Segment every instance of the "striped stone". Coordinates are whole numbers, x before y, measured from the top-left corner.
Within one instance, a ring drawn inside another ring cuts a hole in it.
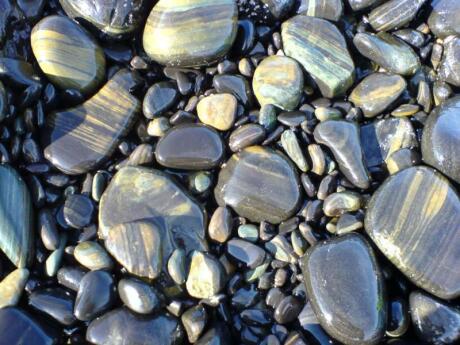
[[[112,154],[119,142],[120,138],[128,132],[140,110],[140,101],[128,91],[137,83],[136,76],[127,70],[121,70],[114,75],[97,94],[79,106],[50,114],[47,119],[47,124],[43,136],[43,141],[45,145],[45,157],[59,169],[68,174],[81,174],[97,167]]]
[[[42,71],[51,82],[63,89],[75,89],[83,93],[87,94],[93,91],[102,83],[105,76],[105,56],[103,51],[94,38],[84,29],[79,25],[67,17],[54,15],[46,17],[36,24],[31,33],[31,44],[33,52]]]
[[[153,8],[147,20],[143,36],[143,47],[150,58],[163,65],[188,67],[193,66],[209,65],[225,55],[231,47],[236,37],[237,29],[237,7],[234,0],[160,0]]]
[[[322,93],[326,97],[333,97],[344,94],[353,83],[354,79],[354,63],[348,51],[344,38],[335,25],[323,19],[299,15],[290,19],[282,24],[282,38],[285,54],[297,60],[314,79]]]
[[[341,17],[343,13],[343,5],[342,0],[302,0],[299,8],[296,12],[310,16],[317,17],[327,19],[333,21],[338,21]]]
[[[388,31],[396,28],[400,28],[414,19],[418,11],[427,0],[390,0],[372,10],[369,15],[369,22],[376,31]]]

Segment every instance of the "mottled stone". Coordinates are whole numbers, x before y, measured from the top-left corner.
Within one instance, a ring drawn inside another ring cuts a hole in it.
[[[254,93],[260,105],[271,104],[285,110],[294,110],[297,106],[302,95],[304,83],[303,71],[295,60],[285,56],[271,56],[264,59],[256,68],[253,78],[253,87]]]
[[[267,221],[273,223],[279,223],[288,218],[297,210],[301,196],[299,183],[297,174],[291,163],[282,155],[271,149],[258,146],[251,146],[232,156],[220,172],[218,183],[215,189],[215,197],[220,206],[229,205],[240,215],[254,222]]]
[[[217,294],[224,286],[225,282],[224,269],[220,261],[215,258],[212,255],[196,251],[192,254],[190,268],[186,283],[187,292],[193,297],[198,298],[209,298]]]
[[[437,37],[444,38],[450,35],[460,35],[460,25],[459,27],[458,22],[460,15],[460,2],[456,1],[448,0],[433,0],[432,3],[433,9],[428,19],[428,24],[431,30]]]
[[[406,169],[388,178],[373,195],[368,205],[365,221],[366,231],[386,257],[415,284],[440,298],[449,299],[460,296],[460,272],[452,268],[455,264],[459,255],[460,233],[457,225],[460,220],[460,201],[456,192],[446,178],[431,168],[420,166]],[[431,259],[436,252],[436,260]]]
[[[215,241],[220,243],[224,243],[230,238],[232,234],[233,224],[233,218],[231,212],[229,208],[219,206],[214,212],[210,220],[208,228],[208,234],[211,239]]]
[[[306,160],[305,156],[294,131],[291,129],[286,129],[281,136],[281,143],[283,148],[286,153],[297,166],[301,171],[305,172],[310,168]]]
[[[236,38],[237,30],[237,7],[234,0],[161,0],[156,3],[148,18],[143,36],[143,46],[146,52],[152,59],[161,64],[173,66],[194,66],[207,65],[215,62],[227,53]]]
[[[401,149],[406,148],[410,149],[418,147],[418,144],[415,131],[410,120],[406,118],[389,118],[376,121],[374,124],[374,130],[383,160],[385,161],[395,152]]]
[[[217,94],[208,96],[200,100],[197,106],[197,113],[201,122],[214,128],[221,131],[229,130],[232,127],[236,117],[238,104],[236,97],[231,94],[224,93],[222,94]]]
[[[323,328],[333,337],[346,344],[357,345],[378,344],[383,338],[386,327],[386,302],[384,292],[383,278],[371,247],[361,235],[355,234],[348,234],[341,237],[320,243],[310,248],[302,259],[302,268],[309,297],[316,315]]]
[[[29,271],[24,268],[18,268],[7,275],[0,283],[0,308],[3,308],[17,305],[21,296],[29,276]]]
[[[187,334],[190,343],[195,343],[201,335],[205,328],[208,320],[208,315],[205,308],[201,304],[191,308],[184,312],[185,313],[181,316],[181,320]]]
[[[348,0],[349,3],[351,7],[354,11],[358,11],[364,9],[382,2],[382,0]]]
[[[369,15],[369,22],[375,31],[388,31],[396,28],[400,28],[412,21],[421,7],[428,0],[390,0],[372,10]]]
[[[324,97],[334,97],[345,93],[349,87],[353,84],[354,76],[354,63],[347,49],[346,43],[344,38],[338,29],[331,23],[323,19],[299,15],[290,19],[282,24],[282,39],[285,54],[297,60],[313,78],[318,85]]]

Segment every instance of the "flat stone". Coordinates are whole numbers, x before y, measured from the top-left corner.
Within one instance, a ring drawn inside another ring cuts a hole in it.
[[[422,139],[422,157],[425,162],[437,169],[454,180],[460,183],[460,159],[457,150],[460,144],[460,96],[456,96],[444,102],[438,107],[434,109],[427,119],[424,129]]]
[[[232,257],[238,261],[243,263],[249,268],[253,269],[263,264],[266,256],[265,250],[257,245],[247,241],[235,238],[228,241],[227,246],[227,253]]]
[[[72,194],[67,197],[65,201],[64,206],[63,212],[64,218],[67,224],[72,227],[77,229],[81,229],[87,226],[91,223],[94,212],[94,205],[91,199],[85,195],[79,194]]]
[[[217,92],[222,93],[229,93],[234,95],[238,100],[241,103],[245,106],[250,106],[253,100],[251,88],[247,79],[240,75],[219,74],[214,76],[213,81],[213,86]]]
[[[124,68],[116,73],[93,97],[76,107],[54,112],[47,116],[47,122],[42,138],[45,157],[56,167],[66,173],[72,175],[85,173],[97,167],[110,157],[117,147],[121,138],[129,131],[140,109],[140,102],[129,91],[137,82],[133,74]]]
[[[105,246],[109,252],[128,272],[137,276],[152,279],[156,278],[160,274],[162,267],[162,250],[161,246],[162,238],[160,231],[153,223],[139,221],[116,225],[109,229],[105,242]]]
[[[355,46],[361,54],[376,63],[389,72],[406,76],[412,76],[420,67],[420,61],[418,56],[410,46],[398,38],[385,32],[380,32],[377,34],[364,33],[358,33],[354,36],[353,41]]]
[[[425,342],[431,344],[456,344],[460,339],[460,309],[443,301],[441,301],[421,291],[415,291],[410,294],[409,300],[411,317],[415,332],[420,339]]]
[[[15,169],[7,165],[0,165],[0,248],[14,265],[20,268],[26,267],[32,258],[33,232],[33,207],[31,197],[27,185]]]
[[[234,154],[221,170],[215,192],[216,200],[220,206],[227,205],[234,209],[240,216],[245,217],[254,222],[266,221],[277,224],[293,215],[297,209],[301,198],[298,176],[294,168],[288,159],[276,151],[259,146],[251,146],[238,153]]]
[[[175,247],[183,247],[188,253],[194,250],[207,250],[208,247],[205,238],[206,219],[202,207],[168,175],[160,171],[141,167],[125,167],[117,172],[101,198],[99,212],[99,234],[101,238],[106,238],[110,228],[121,223],[129,223],[137,220],[152,221],[159,229],[164,237],[162,245],[164,253],[169,253],[168,258]]]
[[[161,138],[156,147],[155,154],[158,163],[166,167],[179,169],[194,170],[204,170],[213,168],[219,165],[223,158],[225,149],[224,144],[218,132],[212,128],[201,124],[183,124],[174,127],[170,130]]]
[[[286,55],[293,58],[298,61],[317,83],[324,97],[335,97],[344,94],[353,83],[354,79],[354,63],[348,51],[345,39],[335,25],[323,19],[308,16],[298,15],[283,23],[281,32],[284,50]]]
[[[216,94],[208,96],[200,100],[197,106],[197,113],[201,122],[214,128],[221,131],[227,131],[232,127],[236,117],[238,103],[236,97],[231,94],[224,93],[222,94]]]
[[[303,72],[298,63],[294,60],[285,56],[271,56],[264,59],[257,67],[254,73],[253,80],[253,87],[254,93],[258,101],[261,106],[271,104],[285,110],[293,110],[297,107],[303,92],[304,81]]]
[[[150,314],[160,309],[162,302],[159,294],[154,287],[138,279],[130,278],[124,278],[119,281],[118,286],[118,292],[121,300],[128,308],[137,313],[142,314]]]
[[[54,15],[52,16],[47,16],[35,25],[31,33],[31,44],[34,55],[42,71],[51,82],[62,89],[72,89],[77,90],[84,94],[88,94],[96,90],[103,81],[105,77],[105,57],[104,52],[95,39],[82,27],[68,17]]]
[[[444,51],[443,56],[439,70],[439,75],[442,80],[455,86],[460,87],[460,37],[450,37],[445,39],[444,46]]]
[[[363,111],[364,116],[369,118],[377,116],[383,112],[392,104],[396,101],[406,88],[406,83],[405,79],[398,75],[383,73],[373,73],[364,79],[354,88],[348,99]]]
[[[390,0],[372,10],[369,15],[369,22],[375,31],[388,31],[397,28],[403,27],[414,19],[419,10],[427,0]]]
[[[143,36],[143,47],[150,58],[163,65],[188,67],[212,64],[225,55],[231,47],[236,37],[237,31],[237,7],[234,0],[194,0],[185,2],[181,0],[160,0],[156,4],[148,17]]]
[[[44,288],[46,289],[37,290],[30,294],[29,299],[29,305],[43,313],[51,317],[58,322],[63,325],[69,326],[75,323],[76,319],[73,314],[74,306],[74,296],[73,296],[62,288]]]
[[[209,298],[217,294],[224,287],[225,281],[224,269],[220,261],[215,258],[212,255],[196,251],[192,254],[190,268],[186,283],[187,292],[188,292],[190,296],[197,298]]]
[[[444,176],[430,168],[421,166],[409,168],[389,177],[378,189],[373,195],[368,205],[365,221],[365,229],[374,242],[390,261],[416,285],[438,297],[445,299],[451,299],[460,296],[460,273],[453,269],[459,255],[460,233],[457,225],[460,220],[460,200],[455,190]],[[432,260],[432,254],[436,253],[437,260]]]
[[[431,4],[433,8],[428,19],[428,24],[431,30],[436,36],[440,38],[444,38],[450,35],[460,35],[460,27],[458,24],[458,19],[460,16],[460,4],[458,1],[444,0],[433,0]]]
[[[385,296],[383,290],[384,284],[382,275],[371,247],[361,235],[355,234],[348,234],[337,238],[319,243],[309,249],[302,259],[301,266],[305,279],[306,288],[314,311],[321,325],[332,337],[346,344],[376,344],[380,342],[385,334],[387,314]]]
[[[320,123],[315,127],[314,134],[316,142],[323,144],[330,148],[339,166],[340,171],[344,174],[347,179],[358,188],[365,189],[369,188],[370,181],[368,172],[364,162],[364,154],[363,154],[360,140],[359,129],[356,123],[339,120],[330,120]]]
[[[232,132],[229,138],[229,146],[232,151],[236,152],[247,147],[259,144],[263,141],[266,135],[265,129],[261,126],[253,123],[249,123],[241,126]]]
[[[176,318],[168,315],[140,316],[124,308],[120,308],[111,311],[96,319],[89,324],[86,334],[86,340],[91,343],[98,345],[115,345],[138,344],[165,345],[173,345],[181,343],[183,336],[183,331],[180,324]]]
[[[0,283],[0,308],[3,308],[17,305],[21,296],[27,281],[29,277],[29,271],[24,268],[18,268],[7,275]]]

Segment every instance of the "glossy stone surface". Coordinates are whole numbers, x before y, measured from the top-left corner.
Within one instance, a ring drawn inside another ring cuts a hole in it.
[[[460,158],[458,154],[458,148],[460,144],[460,96],[456,96],[444,102],[437,108],[435,108],[428,118],[425,125],[422,138],[422,156],[424,161],[456,181],[460,183]]]
[[[220,262],[211,255],[197,251],[192,254],[190,268],[186,283],[187,292],[193,297],[198,298],[209,298],[217,294],[224,286],[225,282],[224,269]]]
[[[29,305],[38,310],[48,315],[58,322],[64,325],[72,325],[76,320],[73,314],[74,304],[74,297],[63,289],[61,288],[47,288],[42,290],[34,291],[29,297]]]
[[[456,1],[448,0],[433,0],[432,3],[433,9],[428,19],[428,24],[431,30],[437,37],[444,38],[450,35],[460,35],[460,27],[458,24],[458,20],[460,16],[460,2]]]
[[[253,87],[254,93],[260,105],[271,104],[285,110],[292,110],[296,108],[300,100],[303,91],[304,81],[303,72],[298,63],[294,60],[285,56],[271,56],[264,59],[257,67],[254,73],[253,80]]]
[[[456,344],[460,339],[460,310],[459,308],[437,299],[421,291],[415,291],[410,294],[409,299],[410,311],[414,328],[417,335],[421,340],[430,344]]]
[[[208,96],[200,100],[197,106],[197,113],[201,122],[214,128],[221,131],[229,130],[232,127],[236,117],[238,103],[236,97],[231,94],[224,93],[222,94],[217,94]]]
[[[369,177],[367,169],[364,163],[364,157],[361,146],[359,134],[359,129],[356,123],[339,120],[328,120],[317,125],[314,131],[314,136],[316,141],[329,147],[334,155],[341,171],[349,181],[357,187],[366,190],[369,186]]]
[[[145,18],[145,13],[147,6],[147,1],[141,0],[133,0],[129,1],[119,0],[107,0],[102,3],[96,3],[92,0],[58,0],[68,16],[74,19],[78,18],[82,18],[98,29],[104,34],[116,39],[123,38],[132,33],[138,28]]]
[[[47,118],[47,126],[42,138],[45,147],[44,152],[46,158],[59,169],[68,174],[81,174],[95,168],[111,156],[119,143],[121,137],[129,131],[140,108],[140,102],[129,91],[136,83],[135,75],[124,69],[116,73],[93,97],[76,107],[51,113]]]
[[[121,300],[128,308],[137,313],[142,314],[150,314],[161,307],[161,302],[158,292],[150,285],[138,279],[130,278],[129,279],[125,278],[120,280],[118,284],[118,292]]]
[[[406,88],[406,83],[405,79],[398,75],[383,73],[373,73],[364,79],[354,88],[349,97],[349,100],[362,110],[365,117],[369,117],[370,118],[378,115],[388,108],[393,103],[396,101]]]
[[[263,127],[257,124],[250,123],[239,127],[230,134],[229,141],[229,146],[232,151],[236,152],[246,147],[255,145],[259,144],[264,140],[266,133]]]
[[[301,0],[301,2],[297,12],[305,15],[310,16],[322,18],[333,21],[338,21],[343,14],[343,4],[342,0]]]
[[[156,159],[161,165],[171,168],[193,170],[204,170],[213,168],[219,165],[223,158],[225,148],[219,133],[210,127],[199,124],[182,124],[174,127],[163,136],[158,143],[155,152]]]
[[[91,199],[84,195],[78,194],[72,194],[67,197],[64,206],[63,212],[64,218],[67,224],[74,228],[81,229],[90,224],[94,213],[94,205]]]
[[[75,248],[73,254],[76,260],[82,265],[91,270],[109,269],[113,267],[113,262],[111,258],[102,246],[96,242],[92,241],[85,241],[78,244]]]
[[[208,236],[213,240],[220,243],[224,243],[230,238],[232,234],[233,223],[233,218],[230,209],[226,207],[218,207],[214,212],[209,222],[208,231]]]
[[[460,272],[452,269],[457,261],[459,255],[460,232],[457,226],[460,219],[460,200],[455,190],[444,176],[428,167],[419,166],[406,169],[389,177],[385,181],[373,195],[368,205],[365,221],[365,229],[378,247],[393,264],[411,280],[414,284],[443,299],[450,299],[460,296]],[[432,254],[436,252],[436,260],[432,260]]]
[[[386,302],[383,290],[383,279],[371,247],[361,235],[355,234],[348,234],[341,237],[320,243],[310,248],[302,259],[302,268],[305,279],[305,283],[312,306],[323,328],[332,336],[343,343],[353,345],[378,344],[384,335],[386,323]]]
[[[290,19],[282,24],[282,39],[285,54],[297,60],[313,78],[318,85],[324,97],[334,97],[343,94],[353,84],[354,76],[354,63],[347,49],[346,43],[344,38],[338,29],[331,23],[323,19],[299,15]]]
[[[251,105],[252,101],[252,93],[251,88],[247,79],[240,75],[220,74],[213,77],[213,85],[218,93],[230,93],[234,95],[238,100],[241,103],[245,106]]]
[[[403,26],[413,20],[418,11],[427,0],[390,0],[372,10],[369,15],[369,22],[375,31],[388,31],[397,28],[405,27]]]
[[[103,51],[94,38],[80,26],[66,16],[48,16],[35,25],[31,34],[31,43],[33,52],[41,69],[48,79],[54,84],[63,89],[74,89],[86,94],[93,92],[103,81],[105,77],[105,56]]]
[[[235,238],[228,241],[227,246],[227,253],[236,260],[243,263],[248,267],[252,269],[262,265],[266,256],[264,249],[250,242]]]
[[[143,36],[143,47],[148,55],[157,62],[164,65],[188,67],[193,66],[207,65],[216,61],[227,53],[236,37],[237,29],[237,8],[234,0],[160,0],[155,5],[147,20]]]
[[[282,133],[281,138],[281,144],[285,152],[289,157],[297,166],[302,172],[306,172],[309,168],[308,162],[306,160],[304,153],[294,131],[291,129],[287,129]]]
[[[3,308],[17,305],[21,296],[27,281],[29,277],[29,271],[24,268],[18,268],[7,275],[0,283],[0,308]]]
[[[187,334],[189,342],[194,343],[198,340],[204,329],[208,320],[208,315],[205,308],[201,304],[191,308],[184,312],[185,313],[181,316],[181,320]]]
[[[149,87],[144,97],[142,107],[143,113],[148,119],[152,119],[161,115],[171,108],[177,100],[179,95],[177,88],[174,83],[165,81],[167,82],[160,82],[156,83]]]
[[[379,120],[373,124],[379,148],[384,161],[387,161],[392,154],[397,151],[404,148],[416,148],[418,144],[415,131],[410,120],[406,118],[391,118]]]
[[[131,312],[124,308],[120,308],[111,311],[96,319],[89,324],[86,335],[86,340],[97,345],[114,345],[137,344],[167,345],[180,344],[183,337],[183,331],[177,319],[173,317],[164,315],[150,316],[139,316]]]
[[[353,39],[354,44],[360,53],[382,67],[389,72],[406,76],[412,75],[420,68],[420,61],[417,55],[410,46],[403,41],[387,33],[383,32],[377,34],[363,33],[357,33]]]
[[[383,1],[381,0],[348,0],[349,3],[351,7],[354,11],[358,11],[379,3]]]
[[[454,86],[460,87],[460,37],[450,37],[445,40],[443,57],[441,63],[439,71],[439,75],[442,80]]]
[[[24,344],[31,345],[50,345],[57,344],[57,339],[30,316],[20,309],[16,308],[2,308],[0,311],[0,333],[2,336],[0,343],[2,345]]]
[[[125,167],[115,175],[101,198],[99,216],[99,233],[102,238],[106,238],[110,227],[123,223],[127,223],[139,220],[145,220],[152,221],[159,229],[164,237],[162,245],[165,252],[171,253],[173,248],[177,246],[183,247],[188,252],[195,250],[207,250],[207,245],[205,238],[206,217],[201,206],[165,173],[151,169],[139,167]]]
[[[156,278],[162,270],[162,253],[161,244],[162,240],[160,230],[152,223],[139,221],[127,223],[117,225],[109,229],[105,242],[105,246],[109,252],[122,266],[126,268],[128,272],[137,276],[152,279]]]
[[[33,230],[33,208],[30,194],[27,185],[15,169],[8,165],[0,165],[0,248],[13,264],[20,268],[27,266],[32,256]]]
[[[233,155],[220,172],[218,182],[215,189],[215,196],[218,204],[222,206],[226,205],[231,207],[241,216],[245,217],[254,222],[267,221],[273,223],[279,223],[288,218],[297,210],[301,195],[297,173],[291,163],[282,155],[271,149],[258,146],[251,146]]]
[[[342,192],[338,192],[328,195],[324,201],[323,206],[324,214],[330,217],[336,217],[341,215],[344,213],[357,211],[361,207],[362,201],[360,194],[348,191],[344,191]]]

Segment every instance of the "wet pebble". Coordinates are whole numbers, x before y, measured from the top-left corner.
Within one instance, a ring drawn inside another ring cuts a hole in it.
[[[322,18],[333,21],[338,21],[342,17],[344,9],[342,0],[301,0],[297,12],[308,16],[312,16]]]
[[[431,30],[437,37],[444,38],[450,35],[460,35],[460,28],[458,25],[458,19],[460,15],[460,3],[456,1],[446,0],[436,0],[432,1],[433,9],[428,19],[428,24]]]
[[[451,36],[446,38],[444,44],[444,52],[442,60],[440,66],[439,71],[439,75],[442,80],[449,83],[454,86],[460,87],[460,37]]]
[[[48,288],[35,291],[29,296],[29,305],[43,313],[48,315],[58,322],[64,325],[69,326],[75,323],[76,320],[73,314],[74,306],[74,297],[64,289],[60,288]]]
[[[195,343],[199,338],[203,332],[206,326],[208,319],[208,314],[205,309],[202,305],[198,305],[191,308],[184,312],[181,317],[181,320],[187,334],[188,339],[190,343]]]
[[[96,242],[90,241],[86,241],[78,244],[75,248],[73,254],[76,260],[81,264],[87,268],[91,270],[110,269],[114,265],[112,260],[103,247]]]
[[[232,127],[237,115],[237,99],[231,94],[226,93],[222,94],[211,95],[200,100],[197,106],[197,113],[201,122],[214,128],[221,131],[229,130]]]
[[[255,268],[263,264],[266,254],[264,250],[258,246],[250,242],[239,239],[231,239],[227,244],[227,253],[232,257],[238,261],[244,263],[247,267],[251,268]]]
[[[220,243],[224,243],[230,238],[232,234],[233,222],[233,218],[231,212],[229,208],[220,206],[214,212],[210,220],[208,228],[208,234],[211,239],[215,241]]]
[[[149,119],[152,119],[159,116],[163,114],[168,110],[175,104],[177,100],[179,95],[176,86],[171,82],[159,82],[152,85],[147,91],[143,99],[142,108],[144,116]]]
[[[372,10],[369,15],[369,22],[375,31],[389,31],[395,28],[403,27],[414,19],[418,11],[427,0],[390,0]]]
[[[18,268],[7,275],[0,283],[0,308],[15,306],[17,305],[21,296],[27,281],[29,277],[29,271],[25,268]]]
[[[195,251],[191,258],[190,269],[186,283],[187,292],[193,297],[198,298],[209,298],[217,294],[224,287],[225,281],[225,275],[223,267],[220,262],[211,255]]]
[[[142,314],[149,314],[160,309],[162,302],[161,297],[156,289],[143,281],[133,278],[123,278],[118,283],[118,292],[121,300],[128,308],[137,313]]]
[[[229,138],[229,146],[234,153],[247,147],[259,144],[263,141],[266,135],[266,132],[263,127],[257,124],[251,124],[246,124],[239,127],[232,132]]]
[[[84,228],[90,224],[93,216],[94,210],[94,205],[90,198],[84,195],[78,194],[72,194],[67,197],[64,206],[64,218],[67,224],[72,227],[78,229]]]

